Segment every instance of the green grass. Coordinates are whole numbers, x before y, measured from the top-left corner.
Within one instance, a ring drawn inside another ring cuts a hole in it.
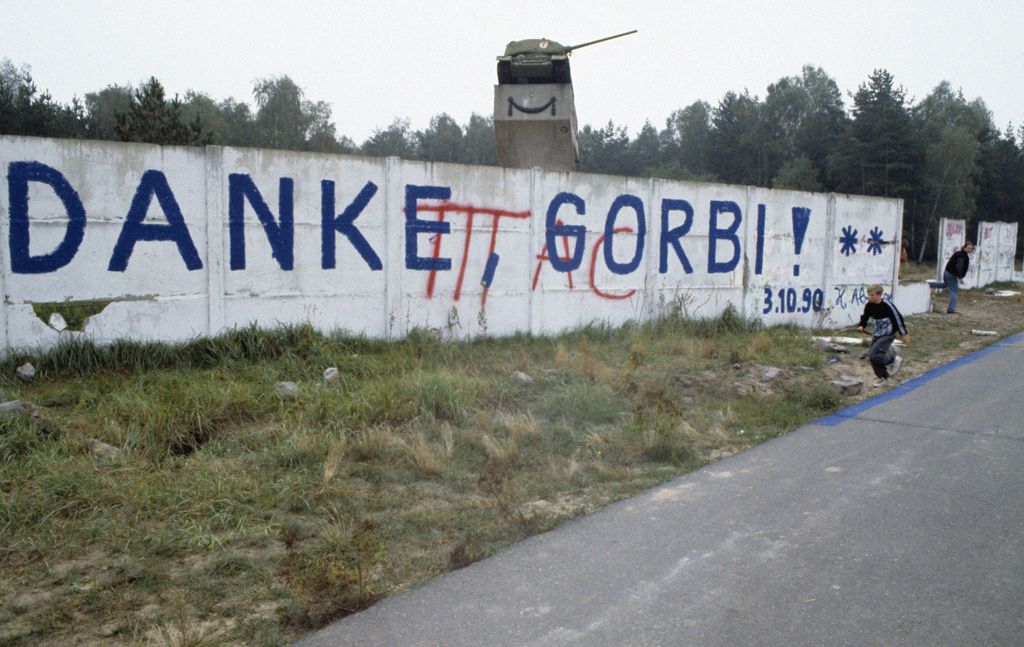
[[[74,339],[46,352],[11,354],[0,366],[0,389],[31,404],[28,413],[0,418],[0,600],[12,601],[0,613],[0,644],[62,643],[78,637],[109,644],[280,644],[386,595],[485,557],[512,543],[817,418],[845,403],[823,378],[826,357],[809,346],[806,332],[790,327],[767,328],[728,312],[715,319],[693,320],[678,316],[619,327],[594,325],[556,337],[517,336],[450,343],[422,330],[397,343],[322,334],[307,326],[240,330],[180,345],[122,342],[105,347]],[[765,365],[784,369],[769,391],[740,392],[736,377]],[[14,367],[32,360],[40,375],[29,385],[13,380]],[[924,328],[918,354],[942,345],[944,330]],[[342,380],[336,389],[322,386],[322,370],[338,366]],[[112,458],[90,452],[89,441],[97,439],[120,450]],[[278,395],[274,383],[296,381],[298,395]],[[534,383],[517,382],[514,371],[529,373]]]

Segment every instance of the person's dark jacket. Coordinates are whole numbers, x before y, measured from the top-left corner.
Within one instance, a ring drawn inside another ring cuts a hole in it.
[[[970,262],[969,255],[962,248],[951,256],[945,267],[945,271],[950,273],[962,280],[966,276]]]
[[[874,321],[872,333],[873,338],[889,335],[908,335],[908,330],[902,314],[887,295],[878,303],[866,302],[859,324],[859,328],[864,328],[870,319]]]

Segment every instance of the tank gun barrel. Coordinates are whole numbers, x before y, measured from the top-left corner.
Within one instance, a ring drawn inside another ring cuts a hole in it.
[[[580,44],[566,47],[566,53],[570,53],[575,50],[592,45],[614,39],[637,33],[638,29],[633,29],[633,30],[610,36],[594,40]]]

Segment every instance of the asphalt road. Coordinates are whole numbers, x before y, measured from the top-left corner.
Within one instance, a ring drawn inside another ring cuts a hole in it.
[[[830,645],[1024,645],[1024,338],[1023,334],[910,381],[885,394],[520,544],[344,619],[296,643],[302,647],[352,645],[494,646],[515,645],[645,646]]]

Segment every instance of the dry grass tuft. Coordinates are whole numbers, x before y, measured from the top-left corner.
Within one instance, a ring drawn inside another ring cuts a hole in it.
[[[426,476],[436,476],[442,473],[442,464],[422,432],[416,434],[410,439],[403,439],[401,448],[411,465]]]
[[[335,476],[347,453],[348,445],[347,437],[341,436],[330,442],[324,464],[322,482],[322,486],[326,487]]]
[[[629,479],[631,474],[629,467],[626,465],[617,465],[609,464],[601,460],[592,460],[587,463],[587,467],[599,477],[605,479],[619,481],[625,481]]]
[[[580,370],[582,374],[592,381],[605,384],[615,384],[621,380],[621,371],[613,368],[599,359],[593,357],[589,352],[582,356],[581,361]]]
[[[570,479],[582,471],[582,465],[578,459],[578,451],[571,456],[565,459],[558,458],[550,455],[547,459],[548,471],[554,480],[560,481]]]
[[[576,355],[575,353],[570,353],[563,344],[559,343],[557,347],[555,357],[555,364],[560,368],[575,368],[577,364]]]
[[[525,439],[536,434],[540,431],[540,425],[530,412],[512,414],[502,413],[497,416],[497,423],[506,430],[507,436],[513,443],[518,444]]]
[[[585,447],[595,460],[600,460],[605,452],[607,444],[607,440],[596,431],[591,430],[584,433],[583,438],[583,443]]]
[[[149,647],[215,647],[223,642],[222,629],[215,623],[207,622],[197,624],[190,619],[187,605],[180,595],[175,595],[174,612],[171,620],[167,623],[152,627],[147,634],[145,644]]]
[[[405,441],[393,429],[387,426],[379,426],[358,432],[352,435],[347,444],[347,458],[354,461],[378,461],[389,464],[394,463],[399,456]]]
[[[696,452],[705,453],[714,450],[726,449],[732,447],[732,439],[720,424],[715,424],[702,430],[697,430],[685,420],[680,420],[675,430],[678,439]]]
[[[696,341],[696,345],[697,355],[702,359],[709,359],[713,357],[715,353],[721,346],[721,342],[711,338],[701,338]]]
[[[496,439],[490,434],[483,434],[480,438],[480,442],[489,461],[499,465],[505,465],[515,462],[519,457],[519,447],[515,439],[509,438],[503,442]]]
[[[450,459],[453,457],[455,448],[455,434],[450,424],[444,423],[441,429],[441,443],[442,453],[445,459]]]
[[[767,330],[755,333],[748,343],[747,348],[746,357],[751,358],[762,357],[770,352],[776,344],[773,338],[774,333]]]
[[[691,360],[700,356],[700,345],[697,340],[691,337],[682,337],[673,340],[667,343],[667,353],[677,360]]]

